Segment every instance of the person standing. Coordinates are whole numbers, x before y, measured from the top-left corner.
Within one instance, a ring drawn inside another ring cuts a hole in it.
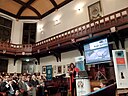
[[[70,77],[70,89],[72,96],[76,96],[76,80],[75,79],[77,73],[78,75],[79,69],[76,67],[75,67],[74,63],[70,63],[69,73]]]
[[[36,92],[37,88],[41,85],[39,85],[39,81],[37,80],[35,75],[32,75],[32,79],[30,81],[31,85],[32,83],[33,88],[32,92],[33,96],[36,96]]]
[[[19,86],[20,91],[23,96],[28,96],[27,90],[28,91],[27,89],[29,88],[27,88],[28,86],[26,82],[26,76],[22,76],[22,77],[18,84]]]

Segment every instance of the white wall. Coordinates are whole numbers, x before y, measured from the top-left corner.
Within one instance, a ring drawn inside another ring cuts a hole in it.
[[[59,33],[64,32],[64,31],[72,28],[76,26],[80,25],[89,21],[88,10],[88,6],[98,1],[100,0],[72,0],[73,1],[63,7],[57,11],[56,11],[49,15],[44,18],[37,23],[37,29],[39,29],[43,27],[43,34],[41,34],[40,30],[37,30],[37,41],[38,41],[42,40]],[[103,10],[103,15],[106,15],[112,13],[128,6],[128,0],[101,0],[100,1],[101,1],[101,5]],[[82,12],[78,14],[74,9],[77,4],[79,4],[79,2],[81,2],[85,4],[83,8],[83,12]],[[54,25],[53,19],[56,15],[60,15],[61,17],[60,19],[61,23],[57,25]]]
[[[43,33],[42,35],[40,31],[41,30],[37,30],[37,41],[39,41],[46,38],[59,33],[74,27],[80,25],[89,21],[88,10],[88,6],[98,1],[99,0],[75,0],[60,9],[56,12],[55,12],[44,18],[37,23],[38,24],[37,28],[38,29],[38,27],[41,28],[43,27]],[[41,58],[40,61],[41,63],[39,69],[41,73],[42,71],[42,66],[49,65],[49,64],[54,66],[55,65],[59,65],[68,64],[72,62],[74,62],[74,58],[81,55],[79,53],[77,50],[73,51],[65,53],[62,54],[62,61],[57,63],[55,57],[51,56]],[[103,10],[103,15],[106,15],[127,7],[128,3],[128,0],[101,0],[101,6]],[[74,9],[75,5],[79,2],[84,2],[85,4],[83,11],[83,12],[78,14]],[[61,15],[60,22],[61,20],[61,23],[57,25],[54,25],[53,18],[57,15]],[[125,43],[127,48],[126,49],[128,52],[128,41],[126,42]]]
[[[87,6],[88,6],[94,3],[99,0],[74,0],[73,1],[63,7],[57,11],[47,16],[41,20],[40,21],[36,21],[38,26],[37,25],[37,29],[36,41],[40,41],[41,40],[49,37],[56,34],[60,33],[64,31],[72,28],[76,26],[80,25],[89,21],[88,10]],[[59,65],[68,64],[72,62],[74,62],[74,57],[80,56],[79,52],[76,50],[74,51],[67,52],[62,54],[62,61],[60,62],[56,62],[56,58],[53,56],[44,57],[40,59],[40,63],[41,62],[39,66],[36,66],[36,71],[40,70],[39,71],[41,72],[42,71],[41,66],[49,64],[55,65]],[[101,5],[103,10],[103,15],[106,15],[119,10],[128,6],[128,0],[100,0],[101,1]],[[28,22],[32,21],[31,20],[21,21],[16,21],[14,18],[12,30],[11,41],[12,43],[21,44],[22,42],[23,26],[23,22],[29,23]],[[14,60],[13,59],[9,59],[8,70],[9,74],[10,73],[17,71],[17,72],[21,72],[21,65],[18,63],[16,63],[20,65],[14,65]],[[74,10],[75,5],[79,3],[80,2],[81,2],[85,4],[83,8],[83,12],[79,13],[76,12],[76,10]],[[60,19],[61,23],[57,25],[54,25],[53,19],[56,15],[60,15],[61,17]],[[43,33],[42,35],[39,29],[43,27]],[[126,48],[128,51],[128,43],[126,43]]]
[[[16,70],[14,64],[14,59],[9,58],[8,64],[8,68],[7,72],[10,73],[14,73]]]
[[[128,7],[128,0],[101,0],[102,2],[102,6],[104,14],[104,15],[109,14],[124,8]]]
[[[74,27],[80,25],[89,21],[88,10],[88,6],[98,1],[99,1],[99,0],[75,0],[60,9],[56,12],[53,13],[39,21],[37,24],[38,25],[37,28],[38,29],[43,27],[43,34],[41,34],[40,30],[37,30],[37,41],[39,41],[51,36],[59,33],[64,32],[64,31]],[[64,53],[62,55],[62,61],[57,63],[55,57],[51,56],[41,58],[40,60],[41,64],[40,66],[49,65],[47,64],[58,65],[69,64],[70,62],[74,62],[74,57],[80,56],[79,52],[76,49],[75,51]],[[127,7],[128,3],[128,0],[101,0],[100,1],[101,1],[101,6],[103,10],[103,15],[106,15],[114,12]],[[79,3],[77,2],[84,2],[85,4],[83,11],[84,12],[82,12],[78,14],[74,9],[75,5]],[[57,15],[61,15],[60,22],[61,20],[61,23],[57,25],[54,25],[53,18]],[[128,50],[128,40],[127,42],[125,42],[127,52]],[[42,67],[39,67],[40,72],[42,72]]]
[[[67,52],[61,54],[61,62],[57,62],[55,57],[53,56],[49,56],[41,58],[40,59],[39,72],[43,73],[42,72],[42,66],[50,65],[54,66],[55,64],[57,66],[62,65],[66,65],[71,63],[75,63],[75,57],[80,56],[80,54],[78,50],[76,50]],[[55,75],[55,74],[54,73],[54,75]],[[59,75],[59,74],[58,73],[58,75]]]
[[[8,68],[7,72],[10,73],[16,73],[14,72],[19,73],[21,73],[22,65],[22,61],[21,60],[17,60],[14,66],[14,59],[10,58],[9,57]]]
[[[21,60],[17,60],[15,65],[16,69],[17,74],[18,73],[21,73],[22,67],[22,61]]]

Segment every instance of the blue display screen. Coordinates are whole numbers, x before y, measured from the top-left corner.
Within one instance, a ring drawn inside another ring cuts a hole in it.
[[[101,39],[97,41],[89,43],[84,45],[84,53],[85,51],[84,55],[85,53],[86,64],[94,64],[95,62],[95,64],[107,62],[111,60],[110,55],[108,43],[107,38],[103,38],[105,39]]]

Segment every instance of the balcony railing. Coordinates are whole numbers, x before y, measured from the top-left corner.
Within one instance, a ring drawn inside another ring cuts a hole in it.
[[[31,54],[32,50],[32,44],[16,44],[8,43],[0,42],[0,53],[6,54],[4,53],[8,54],[17,55],[31,55],[32,53]]]
[[[46,50],[51,48],[52,47],[57,47],[59,43],[60,46],[61,45],[66,42],[71,42],[71,41],[73,38],[76,42],[83,39],[81,38],[84,37],[84,39],[88,38],[90,33],[91,34],[95,35],[98,34],[98,35],[101,34],[105,34],[110,32],[110,28],[123,25],[124,24],[128,23],[128,8],[124,8],[126,9],[123,9],[114,13],[110,14],[93,21],[85,23],[86,24],[81,25],[66,31],[61,33],[48,38],[38,42],[37,43],[33,45],[33,52],[36,53],[37,53],[37,49],[39,50],[43,50],[47,51]]]
[[[122,26],[128,23],[128,8],[126,8],[121,10],[105,16],[93,21],[89,22],[86,23],[71,29],[61,33],[48,38],[40,41],[32,45],[30,44],[18,44],[4,43],[0,42],[0,53],[6,54],[19,55],[29,55],[39,53],[40,51],[44,51],[61,46],[64,44],[66,45],[68,43],[66,42],[71,43],[74,39],[76,43],[89,37],[90,34],[94,35],[105,34],[110,33],[110,28],[115,27]]]

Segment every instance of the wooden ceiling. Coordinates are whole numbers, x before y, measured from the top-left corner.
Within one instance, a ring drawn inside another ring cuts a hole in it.
[[[0,0],[0,12],[1,12],[8,15],[13,17],[17,19],[41,19],[46,16],[58,9],[72,1],[74,0]]]

